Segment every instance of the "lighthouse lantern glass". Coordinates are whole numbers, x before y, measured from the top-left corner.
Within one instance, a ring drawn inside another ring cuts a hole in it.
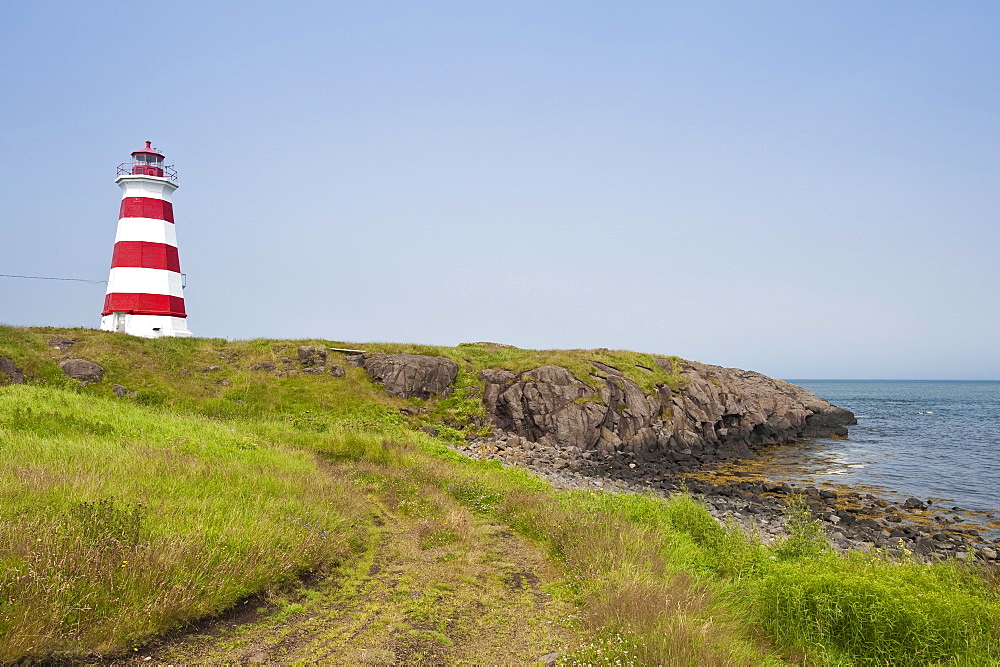
[[[147,147],[133,152],[130,161],[119,165],[118,175],[141,175],[159,177],[165,177],[176,183],[177,175],[173,167],[165,166],[165,157],[149,146],[147,141]]]
[[[147,153],[137,152],[133,157],[133,166],[130,172],[134,175],[145,175],[161,177],[164,175],[162,166],[163,164],[161,156]]]

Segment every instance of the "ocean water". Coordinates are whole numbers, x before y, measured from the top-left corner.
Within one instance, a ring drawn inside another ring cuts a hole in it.
[[[974,511],[1000,510],[1000,382],[974,381],[889,381],[789,380],[840,407],[853,411],[859,423],[849,428],[848,440],[823,439],[801,446],[779,448],[765,457],[765,473],[768,477],[812,484],[827,482],[870,489],[888,498],[933,498],[936,506],[955,506]]]

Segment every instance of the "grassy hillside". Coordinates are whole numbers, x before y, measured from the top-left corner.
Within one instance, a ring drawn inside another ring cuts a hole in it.
[[[461,457],[415,427],[424,424],[450,424],[444,435],[483,428],[478,395],[463,389],[440,401],[392,399],[345,361],[346,377],[250,371],[265,360],[281,369],[300,344],[441,354],[459,362],[461,389],[485,366],[524,370],[546,363],[560,363],[588,382],[591,358],[624,369],[642,382],[679,383],[647,355],[606,351],[537,352],[471,345],[454,348],[321,341],[142,340],[89,330],[0,329],[0,355],[13,359],[31,379],[27,385],[0,387],[0,661],[136,654],[173,662],[213,662],[231,660],[524,663],[557,651],[567,664],[629,662],[676,664],[995,664],[999,661],[997,577],[971,566],[893,562],[872,554],[836,556],[816,536],[816,527],[799,511],[792,538],[768,547],[732,527],[719,526],[695,500],[592,492],[559,492],[523,472]],[[91,359],[108,370],[103,382],[84,387],[64,377],[56,363],[67,356]],[[77,340],[68,353],[46,343],[54,335]],[[115,382],[137,392],[134,398],[114,396]]]
[[[406,406],[430,409],[412,411],[422,416],[410,422],[443,425],[466,431],[478,431],[484,411],[477,374],[485,368],[504,368],[519,373],[548,363],[565,366],[584,382],[597,387],[603,374],[589,362],[598,361],[618,368],[649,392],[662,383],[678,389],[684,384],[680,373],[666,373],[652,355],[612,350],[524,350],[489,344],[465,344],[455,347],[384,343],[364,344],[313,339],[300,341],[196,339],[166,338],[154,340],[124,337],[89,329],[64,330],[39,328],[29,330],[0,326],[0,356],[13,357],[27,373],[50,385],[73,388],[78,384],[65,378],[54,362],[76,356],[97,362],[107,370],[105,381],[83,390],[93,395],[112,396],[111,387],[117,382],[138,393],[136,401],[144,405],[170,407],[184,412],[223,417],[257,417],[309,412],[331,414],[339,418],[383,406],[395,412]],[[299,375],[277,379],[273,372],[249,369],[256,364],[273,363],[278,370],[298,368],[297,348],[302,345],[356,349],[388,353],[403,352],[450,357],[460,365],[454,385],[457,390],[444,400],[392,399],[370,381],[364,370],[349,365],[349,355],[330,351],[329,361],[344,366],[346,378]],[[55,350],[45,342],[57,335],[78,341],[67,351]]]

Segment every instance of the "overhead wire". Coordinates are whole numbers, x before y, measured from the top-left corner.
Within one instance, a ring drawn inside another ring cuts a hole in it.
[[[90,284],[106,284],[108,281],[100,281],[76,278],[54,277],[28,276],[24,275],[4,274],[0,274],[0,277],[28,279],[54,280],[63,281],[73,281],[82,282]]]

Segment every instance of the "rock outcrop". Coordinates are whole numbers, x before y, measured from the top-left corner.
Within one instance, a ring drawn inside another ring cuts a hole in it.
[[[856,422],[852,413],[834,406],[798,386],[753,372],[679,360],[677,369],[669,358],[656,358],[665,372],[683,377],[683,387],[676,391],[663,384],[648,393],[620,370],[594,361],[593,383],[584,382],[566,368],[549,364],[518,374],[498,367],[480,372],[487,420],[494,428],[493,442],[509,456],[520,450],[528,460],[540,458],[570,466],[585,459],[595,462],[653,463],[664,469],[691,469],[703,463],[750,457],[756,448],[815,437],[847,434],[845,426]],[[360,354],[359,364],[392,396],[428,398],[448,394],[459,365],[446,357],[404,354]],[[300,352],[300,357],[311,357],[311,350]]]
[[[276,365],[272,362],[268,361],[263,361],[265,362],[252,364],[249,368],[250,371],[273,371],[276,369]]]
[[[59,366],[65,375],[80,382],[84,385],[99,382],[103,379],[104,373],[104,369],[98,363],[83,359],[70,359],[59,362]]]
[[[68,352],[76,342],[75,340],[67,338],[63,336],[55,336],[48,339],[47,342],[50,347],[63,352]]]
[[[680,392],[662,385],[649,395],[617,369],[598,363],[594,368],[604,376],[596,390],[573,376],[566,368],[546,365],[518,375],[498,368],[481,372],[488,417],[500,439],[524,441],[562,452],[571,458],[586,451],[599,460],[625,453],[636,461],[674,462],[687,465],[752,456],[753,449],[813,437],[846,435],[846,425],[856,423],[853,414],[836,407],[797,386],[753,372],[683,361],[678,370],[687,384]],[[657,361],[669,372],[674,370],[669,359]]]
[[[120,398],[127,397],[132,398],[136,398],[138,395],[138,391],[130,391],[124,386],[120,384],[114,384],[112,387],[112,392]]]
[[[445,357],[402,353],[390,355],[376,354],[355,355],[361,357],[361,365],[374,381],[383,385],[388,395],[407,398],[416,397],[424,399],[447,393],[458,372],[458,366],[456,362]]]
[[[517,376],[508,371],[496,369],[486,370],[479,376],[485,382],[484,399],[493,425],[505,431],[509,431],[534,442],[588,449],[596,444],[600,435],[599,428],[607,412],[606,407],[594,401],[594,392],[565,368],[558,366],[546,365]]]
[[[23,372],[12,360],[6,357],[0,357],[0,384],[7,382],[15,384],[23,384],[25,379]]]
[[[307,367],[314,366],[324,366],[327,356],[326,350],[312,346],[299,346],[297,350],[300,364]]]

